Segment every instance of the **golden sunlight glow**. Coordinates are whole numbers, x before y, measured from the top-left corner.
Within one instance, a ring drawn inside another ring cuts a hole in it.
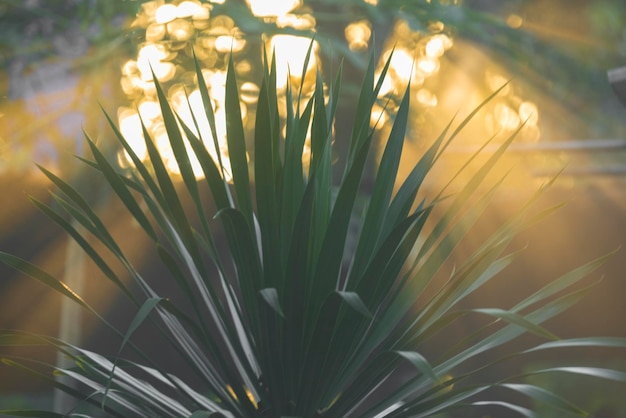
[[[506,84],[509,80],[501,74],[489,71],[485,75],[488,88],[494,92]],[[510,84],[504,87],[500,93],[500,95],[504,96],[510,93]]]
[[[186,41],[190,39],[195,32],[193,25],[189,20],[181,19],[175,19],[167,24],[167,31],[170,39],[174,41]]]
[[[225,71],[219,71],[203,70],[202,74],[206,83],[210,90],[211,98],[214,102],[214,106],[221,107],[225,100],[225,95],[226,77],[227,75]]]
[[[147,122],[151,122],[157,119],[161,116],[161,112],[159,103],[155,101],[146,99],[141,102],[138,107],[139,114],[143,120]]]
[[[204,142],[209,153],[216,161],[218,156],[223,160],[226,179],[230,171],[226,140],[224,105],[227,55],[240,53],[246,48],[246,39],[230,16],[223,14],[214,15],[211,4],[203,4],[197,0],[188,0],[167,2],[159,1],[144,2],[132,26],[145,29],[145,43],[140,47],[136,60],[130,60],[123,66],[121,84],[124,91],[138,108],[138,112],[119,111],[119,122],[132,147],[142,159],[147,158],[140,123],[142,119],[169,170],[177,174],[179,170],[168,141],[156,95],[155,85],[152,79],[152,71],[165,89],[173,109],[187,126]],[[298,81],[312,39],[287,35],[276,35],[268,40],[267,49],[275,52],[277,71],[278,88],[285,87],[288,76],[293,81]],[[315,18],[310,14],[289,14],[302,5],[302,0],[284,0],[276,1],[246,0],[252,12],[259,17],[272,18],[278,27],[310,30],[315,28]],[[217,149],[201,102],[196,79],[192,68],[187,68],[192,49],[204,67],[202,74],[210,94],[215,115]],[[242,118],[246,118],[249,104],[255,103],[259,88],[255,83],[245,82],[240,86]],[[315,42],[306,72],[308,81],[317,65],[319,45]],[[240,60],[235,67],[237,74],[249,74],[253,69],[249,61]],[[198,163],[190,153],[196,176],[202,176]],[[368,38],[372,35],[364,29],[361,38]],[[122,153],[119,158],[129,160]],[[209,3],[222,3],[217,0]],[[289,75],[291,69],[295,74]]]
[[[229,35],[221,35],[216,38],[215,43],[215,47],[218,52],[227,53],[231,52],[235,53],[240,52],[245,48],[246,43],[245,39],[241,38],[237,38],[233,36]]]
[[[441,70],[441,60],[454,43],[451,37],[442,32],[445,26],[440,21],[429,24],[427,33],[414,30],[406,21],[400,21],[394,26],[392,38],[394,43],[389,43],[386,52],[382,53],[381,68],[392,53],[388,74],[379,93],[379,97],[384,97],[388,95],[397,96],[410,81],[412,89],[416,90],[415,97],[420,105],[428,107],[438,106],[438,98],[430,89],[422,88],[427,79],[434,76]],[[346,39],[350,33],[346,29]],[[372,118],[376,119],[377,115],[373,114]]]
[[[505,86],[498,95],[498,101],[493,107],[491,112],[485,118],[485,125],[490,132],[495,133],[500,130],[509,131],[515,130],[523,124],[519,137],[520,141],[531,142],[535,142],[539,140],[541,132],[538,126],[540,116],[540,112],[537,104],[532,101],[522,99],[523,95],[518,86],[514,82],[510,82],[501,72],[490,70],[485,73],[486,86],[489,90],[494,91]]]
[[[187,99],[184,89],[180,88],[173,91],[170,98],[173,109],[194,134],[203,141],[210,155],[217,161],[217,156],[209,123],[207,119],[199,90],[193,90]],[[180,174],[180,170],[176,162],[163,122],[159,120],[160,114],[159,104],[153,101],[146,100],[138,107],[142,118],[154,135],[157,148],[169,171],[176,174]],[[142,160],[147,157],[139,120],[139,115],[130,113],[120,115],[120,129],[129,142],[131,146]],[[225,115],[222,104],[224,96],[222,95],[215,114],[216,122],[217,140],[219,147],[219,151],[223,157],[226,153],[226,130]],[[194,174],[198,179],[203,177],[202,168],[189,143],[186,143],[189,156]],[[230,168],[228,158],[223,158],[226,174],[226,179],[230,181]],[[215,80],[221,80],[222,73],[214,73],[211,78]],[[242,114],[245,118],[246,109],[242,108]],[[138,138],[139,140],[131,141],[131,138]],[[220,100],[217,95],[214,99]],[[221,86],[217,86],[218,92]]]
[[[235,70],[237,74],[245,75],[249,75],[253,70],[254,69],[251,62],[248,60],[243,59],[240,61],[235,63]]]
[[[150,63],[157,63],[162,60],[163,60],[168,56],[168,52],[165,47],[165,46],[161,44],[148,43],[143,45],[139,51],[138,56],[138,60],[150,61]]]
[[[304,30],[313,29],[316,23],[315,18],[310,14],[285,14],[287,15],[277,16],[276,23],[277,27],[284,28],[288,27],[300,30]]]
[[[424,87],[417,92],[416,97],[419,103],[425,106],[430,107],[436,107],[438,102],[437,96],[429,90]]]
[[[432,37],[427,43],[425,48],[425,52],[427,56],[436,58],[442,56],[445,52],[445,48],[442,40],[438,37]]]
[[[452,47],[453,43],[451,39],[447,35],[443,34],[438,34],[431,37],[426,44],[425,48],[425,52],[426,56],[433,58],[438,58],[442,56],[446,51]]]
[[[387,123],[389,118],[387,112],[382,106],[378,104],[373,105],[370,120],[370,127],[380,126],[378,127],[383,126]]]
[[[152,80],[152,70],[159,81],[166,81],[172,78],[175,72],[175,66],[171,63],[161,61],[169,55],[162,44],[145,44],[140,50],[138,54],[137,67],[140,73],[141,80],[146,81]]]
[[[154,23],[146,28],[146,33],[145,37],[147,42],[156,42],[160,41],[165,37],[166,31],[166,25]]]
[[[428,24],[428,31],[431,33],[437,33],[441,32],[445,29],[445,25],[443,22],[439,21],[434,21]]]
[[[503,128],[507,130],[513,130],[519,127],[521,121],[520,117],[516,111],[509,106],[502,103],[498,103],[495,107],[494,111],[494,115],[497,123]]]
[[[193,17],[191,18],[203,17],[208,11],[208,9],[204,8],[198,3],[194,1],[183,1],[177,6],[176,17],[179,18],[186,18]]]
[[[349,24],[345,29],[345,37],[349,47],[353,51],[362,51],[367,49],[369,41],[371,37],[371,25],[368,21],[364,20],[360,20]]]
[[[388,74],[383,81],[381,85],[381,87],[379,91],[379,97],[384,97],[390,94],[394,91],[394,83],[390,76]],[[378,72],[376,76],[377,81],[380,77],[380,75]]]
[[[443,384],[453,380],[454,376],[450,374],[446,374],[440,378],[440,384]],[[456,385],[452,384],[450,384],[442,388],[444,389],[441,391],[445,393],[446,393],[451,391],[454,387]]]
[[[139,47],[136,60],[130,60],[123,65],[121,83],[123,90],[133,102],[137,110],[119,108],[118,115],[120,130],[141,161],[148,158],[143,137],[142,122],[153,140],[168,169],[173,173],[180,172],[173,154],[156,97],[155,84],[152,79],[152,71],[167,93],[172,109],[198,138],[203,141],[209,154],[217,161],[219,156],[223,162],[225,179],[230,180],[230,168],[226,143],[226,128],[224,108],[227,54],[236,54],[245,49],[246,41],[232,19],[226,15],[211,16],[211,5],[195,0],[183,0],[165,4],[161,1],[152,1],[144,3],[132,26],[145,29],[146,42]],[[210,94],[215,114],[217,148],[205,113],[193,68],[188,68],[184,60],[192,62],[191,47],[206,68],[202,70],[203,77]],[[242,86],[242,102],[241,111],[244,122],[248,111],[247,104],[255,102],[253,96],[259,87],[249,82]],[[188,153],[194,173],[199,178],[203,176],[200,166],[187,140]],[[129,157],[125,152],[117,156],[123,166],[131,165]],[[292,2],[290,7],[283,5],[283,10],[290,10],[298,4]],[[234,70],[239,73],[245,66],[245,62]]]
[[[393,52],[389,66],[389,67],[393,73],[396,83],[400,83],[406,85],[412,78],[415,73],[413,66],[413,57],[408,50],[399,48]]]
[[[120,131],[132,149],[139,159],[143,160],[147,158],[147,151],[143,135],[140,116],[136,111],[128,108],[121,108],[118,112],[119,127]],[[127,161],[130,162],[130,158],[124,150],[124,153]]]
[[[282,16],[287,14],[302,4],[302,0],[275,0],[271,1],[265,0],[246,0],[253,14],[258,17],[273,17]]]
[[[177,18],[178,10],[177,6],[173,4],[163,4],[156,10],[155,19],[156,23],[160,24],[164,24],[172,21]]]
[[[198,21],[208,20],[210,16],[210,9],[212,6],[207,4],[203,4],[202,7],[196,9],[191,17],[194,21],[194,24],[198,23]],[[220,4],[224,2],[222,1],[214,0],[212,3],[218,3]]]
[[[440,63],[438,59],[429,56],[418,58],[417,65],[417,69],[426,77],[432,76],[438,71],[440,67]]]
[[[241,85],[240,90],[240,95],[243,102],[249,104],[253,104],[257,102],[258,98],[259,90],[260,90],[258,85],[254,83],[250,82],[246,82]]]
[[[248,398],[253,404],[255,408],[259,408],[253,394],[252,393],[249,389],[244,387],[245,392]],[[237,396],[234,391],[230,385],[226,385],[226,388],[233,398],[237,400]]]
[[[520,104],[518,113],[522,121],[525,121],[527,125],[534,126],[538,124],[539,117],[539,113],[536,103],[525,101]]]
[[[275,51],[276,63],[276,71],[277,87],[282,88],[286,86],[287,79],[291,71],[294,77],[299,76],[301,70],[304,66],[308,49],[312,41],[308,38],[289,35],[275,35],[270,39],[268,51]],[[319,44],[313,40],[313,48],[306,72],[312,71],[316,67],[317,63],[316,55],[319,49]]]
[[[521,27],[523,25],[524,21],[522,17],[516,14],[511,14],[507,17],[506,21],[507,25],[512,28],[517,29]]]
[[[134,60],[128,60],[122,67],[122,75],[125,76],[129,77],[135,74],[138,70],[137,66],[137,62]]]

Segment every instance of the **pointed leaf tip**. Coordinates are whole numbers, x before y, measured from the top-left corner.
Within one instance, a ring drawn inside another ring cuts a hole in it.
[[[419,353],[415,351],[394,351],[395,354],[397,354],[407,360],[427,377],[433,381],[433,382],[438,383],[439,381],[432,367],[426,358]]]
[[[348,305],[359,313],[368,318],[373,318],[373,316],[359,295],[355,292],[336,291],[337,293]]]
[[[262,297],[267,303],[281,318],[286,318],[281,308],[280,303],[278,292],[275,288],[266,288],[259,291],[259,292]]]

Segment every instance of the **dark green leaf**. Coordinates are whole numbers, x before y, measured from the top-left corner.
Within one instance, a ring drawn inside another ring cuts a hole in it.
[[[521,327],[529,332],[548,339],[556,340],[560,339],[557,336],[540,326],[513,312],[501,309],[491,308],[479,308],[470,310],[473,312],[480,313],[498,318]]]
[[[37,280],[72,300],[90,311],[94,312],[88,304],[83,299],[83,298],[70,288],[67,284],[19,257],[6,253],[0,251],[0,261],[29,276]]]
[[[113,168],[102,153],[91,139],[86,134],[85,136],[90,148],[98,165],[102,171],[108,182],[133,216],[153,240],[156,240],[156,235],[149,221],[143,212],[136,200],[132,195],[118,174]]]
[[[499,386],[518,392],[538,401],[548,404],[553,407],[562,411],[575,414],[584,417],[588,417],[589,414],[571,403],[549,391],[533,385],[514,383],[499,384]]]
[[[366,260],[372,257],[377,248],[386,237],[381,236],[385,222],[392,193],[394,189],[409,118],[409,107],[410,85],[405,93],[395,118],[376,176],[370,201],[364,222],[355,256],[356,262],[353,268],[358,278],[366,265],[359,260]]]
[[[407,360],[414,366],[424,375],[430,379],[434,382],[438,382],[438,379],[432,367],[426,358],[419,353],[415,351],[395,351],[395,353]]]
[[[29,417],[42,418],[63,418],[68,416],[65,414],[56,413],[42,410],[0,410],[0,414],[11,416]]]
[[[371,319],[374,317],[358,294],[355,292],[341,291],[337,291],[337,294],[353,309],[365,317]]]
[[[626,382],[626,372],[611,369],[592,367],[556,367],[533,371],[532,374],[538,374],[558,372],[576,374],[623,382]]]
[[[233,182],[237,197],[239,208],[250,226],[253,224],[252,217],[252,202],[250,192],[250,180],[248,172],[248,161],[243,123],[242,121],[238,87],[236,81],[233,58],[231,54],[229,61],[226,80],[225,107],[227,139]]]
[[[521,406],[512,403],[500,401],[481,401],[479,402],[475,402],[470,405],[477,406],[499,406],[507,409],[517,413],[528,418],[541,418],[531,410]]]
[[[275,288],[266,288],[259,291],[262,297],[273,310],[282,317],[284,318],[284,314],[281,308],[278,293]]]

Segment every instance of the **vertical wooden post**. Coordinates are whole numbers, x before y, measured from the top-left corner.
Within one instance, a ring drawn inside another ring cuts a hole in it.
[[[74,241],[71,237],[68,237],[65,262],[65,271],[63,277],[64,282],[77,294],[82,294],[85,283],[85,255],[79,244]],[[63,341],[76,345],[80,344],[82,338],[81,307],[76,303],[67,297],[63,297],[61,304],[61,312],[58,338]],[[64,414],[71,410],[75,404],[74,398],[59,389],[55,389],[53,396],[53,407],[55,412]],[[59,369],[72,368],[75,364],[60,351],[57,355],[57,360],[56,364]],[[66,376],[59,376],[56,380],[70,386],[74,383]],[[72,225],[80,231],[81,229],[76,220],[72,220]]]

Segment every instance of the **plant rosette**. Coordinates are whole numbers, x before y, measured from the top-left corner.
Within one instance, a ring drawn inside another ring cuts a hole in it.
[[[240,98],[231,57],[225,88],[225,119],[228,155],[211,156],[206,146],[217,141],[215,113],[197,60],[196,72],[204,107],[188,125],[173,111],[158,81],[155,85],[164,125],[180,174],[168,171],[147,129],[143,129],[147,159],[142,161],[109,117],[112,130],[133,163],[131,169],[118,169],[86,134],[94,160],[81,159],[97,171],[152,243],[168,279],[184,294],[184,303],[179,305],[158,293],[125,253],[93,207],[73,186],[43,167],[42,171],[58,189],[52,207],[34,199],[34,205],[62,227],[101,271],[137,309],[127,329],[117,329],[66,284],[27,261],[3,252],[0,260],[64,295],[111,327],[120,339],[119,353],[114,359],[55,338],[15,331],[2,331],[0,345],[46,345],[70,358],[74,366],[61,368],[7,356],[4,362],[36,375],[77,398],[77,406],[69,411],[0,410],[2,414],[20,416],[89,416],[80,409],[87,405],[110,417],[426,417],[490,404],[527,417],[537,416],[520,398],[543,402],[564,413],[587,416],[580,408],[544,388],[528,383],[523,376],[493,376],[489,368],[527,355],[584,347],[626,348],[626,340],[617,338],[560,339],[541,325],[582,299],[589,287],[576,286],[607,258],[601,257],[564,274],[507,309],[483,307],[468,308],[462,303],[469,295],[501,274],[519,252],[509,248],[515,235],[557,208],[530,213],[542,187],[517,214],[506,220],[442,282],[434,280],[447,259],[485,209],[500,185],[481,186],[516,134],[509,136],[456,193],[425,191],[424,180],[449,145],[490,98],[454,127],[452,121],[427,149],[404,180],[396,178],[409,120],[410,88],[404,94],[376,167],[368,163],[376,130],[369,121],[390,61],[376,78],[373,57],[365,73],[350,138],[333,138],[342,71],[325,89],[321,75],[310,98],[288,85],[282,99],[276,89],[276,69],[266,55],[251,141],[247,141],[240,108]],[[149,321],[178,356],[171,365],[155,362],[133,338],[136,330]],[[444,353],[429,354],[425,347],[457,321],[471,314],[491,319],[483,327],[469,331]],[[624,381],[626,374],[616,370],[560,363],[525,372],[529,375],[568,373]],[[142,291],[141,297],[134,294],[111,263],[111,254]],[[172,373],[181,361],[193,371],[193,384]],[[510,344],[529,332],[545,340],[535,345]],[[338,141],[348,141],[338,163],[333,148]],[[363,176],[372,176],[371,191],[362,193]],[[78,386],[52,379],[53,374],[63,374]],[[198,161],[204,178],[199,181],[191,161]],[[203,187],[211,193],[210,204],[202,199]],[[211,129],[208,135],[199,128],[206,122]],[[143,361],[125,359],[126,351]],[[501,395],[507,391],[524,397]]]

